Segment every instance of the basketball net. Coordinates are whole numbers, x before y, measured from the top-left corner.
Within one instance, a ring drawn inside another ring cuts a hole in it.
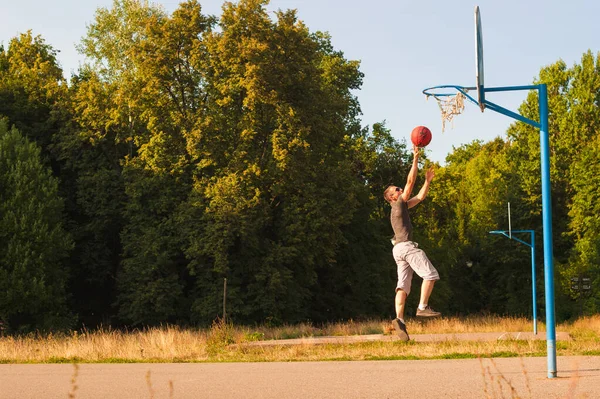
[[[459,91],[455,96],[437,96],[433,94],[427,95],[427,100],[432,95],[438,103],[441,112],[442,122],[442,132],[444,132],[446,123],[448,121],[452,123],[452,128],[454,127],[453,122],[454,116],[458,115],[462,113],[464,109],[464,105],[465,95]]]

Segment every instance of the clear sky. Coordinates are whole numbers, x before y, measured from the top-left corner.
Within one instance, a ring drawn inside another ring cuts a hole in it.
[[[385,120],[395,138],[408,140],[412,128],[418,125],[428,126],[433,132],[433,140],[427,148],[430,159],[443,163],[447,154],[456,147],[476,139],[487,141],[504,135],[512,119],[488,110],[483,115],[475,105],[468,103],[464,112],[442,133],[439,109],[433,98],[428,101],[421,92],[426,87],[445,84],[473,86],[475,81],[474,5],[480,5],[483,29],[486,87],[531,84],[541,68],[562,59],[570,66],[579,62],[583,53],[589,49],[596,54],[600,49],[600,0],[481,0],[477,2],[458,0],[271,0],[268,10],[295,9],[311,31],[329,31],[336,49],[344,52],[346,58],[361,61],[361,69],[365,76],[362,89],[356,93],[363,111],[362,124],[368,125]],[[82,58],[74,47],[86,33],[86,26],[93,21],[96,8],[112,6],[112,0],[2,0],[0,32],[0,41],[7,45],[11,38],[29,29],[43,36],[47,43],[60,51],[58,59],[67,77],[77,70]],[[488,100],[515,111],[526,96],[526,92],[488,93]],[[205,14],[220,15],[223,1],[219,0],[200,0]],[[153,1],[171,12],[177,7],[179,1]]]

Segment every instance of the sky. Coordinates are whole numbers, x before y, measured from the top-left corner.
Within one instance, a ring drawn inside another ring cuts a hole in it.
[[[489,141],[499,136],[504,137],[513,119],[489,110],[482,113],[475,104],[467,103],[464,112],[442,131],[440,111],[434,99],[427,100],[421,91],[430,86],[445,85],[475,86],[475,57],[474,6],[480,6],[484,44],[485,82],[486,87],[529,85],[533,83],[541,68],[562,59],[570,67],[579,62],[584,52],[591,50],[595,55],[600,49],[600,2],[592,0],[481,0],[477,2],[459,0],[271,0],[268,11],[296,9],[298,17],[313,31],[328,31],[335,49],[343,52],[347,59],[361,61],[361,70],[365,75],[361,89],[355,92],[361,105],[363,126],[384,121],[397,141],[409,140],[411,130],[418,125],[430,127],[434,137],[427,149],[429,159],[444,164],[446,155],[462,145],[477,140]],[[93,21],[97,8],[111,8],[113,0],[2,0],[0,32],[0,41],[6,46],[13,37],[30,29],[59,52],[58,59],[67,78],[76,72],[84,59],[75,48]],[[515,112],[526,97],[526,92],[488,93],[487,99]],[[221,15],[222,0],[200,0],[204,14]],[[177,8],[179,1],[156,1],[150,2],[161,5],[170,13]]]

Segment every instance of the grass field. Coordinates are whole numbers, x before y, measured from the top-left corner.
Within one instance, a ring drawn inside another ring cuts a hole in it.
[[[319,327],[308,324],[276,327],[259,326],[250,328],[217,322],[209,329],[186,329],[170,326],[126,332],[107,329],[91,331],[74,331],[70,334],[35,334],[19,337],[0,337],[0,363],[65,363],[188,362],[324,361],[335,360],[416,359],[546,356],[546,341],[511,340],[486,342],[452,341],[427,343],[407,342],[378,342],[343,344],[276,346],[268,347],[250,347],[239,345],[249,341],[324,336],[337,336],[393,333],[390,321],[373,320],[361,322],[334,323]],[[409,320],[407,324],[411,334],[461,333],[468,332],[512,332],[532,330],[532,321],[525,318],[501,317],[489,316],[468,318],[444,318],[420,323]],[[557,355],[600,355],[600,314],[557,325],[557,330],[569,333],[573,340],[557,342]],[[545,335],[545,326],[538,322],[538,334]]]

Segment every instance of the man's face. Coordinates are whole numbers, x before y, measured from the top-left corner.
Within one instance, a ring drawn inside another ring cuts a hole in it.
[[[395,201],[397,201],[400,196],[402,195],[403,189],[399,187],[394,186],[389,188],[390,192],[389,197],[392,202]]]

